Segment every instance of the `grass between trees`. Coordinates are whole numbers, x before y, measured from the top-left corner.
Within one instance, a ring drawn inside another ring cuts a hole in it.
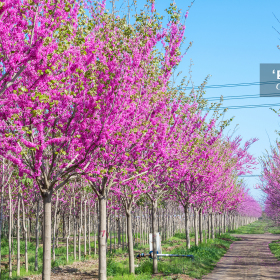
[[[273,242],[269,244],[269,247],[271,251],[278,259],[280,262],[280,238],[279,240],[273,241]]]
[[[194,260],[187,258],[177,258],[163,257],[159,259],[158,266],[159,276],[154,276],[155,278],[162,279],[173,279],[169,276],[176,274],[186,274],[193,278],[197,278],[199,279],[204,275],[209,273],[215,266],[218,261],[224,254],[227,250],[232,242],[239,239],[226,234],[219,236],[213,240],[207,240],[207,243],[203,243],[198,246],[192,245],[190,249],[186,249],[185,242],[186,234],[178,234],[163,243],[162,249],[164,253],[175,254],[189,254],[194,255]],[[128,276],[128,260],[120,261],[115,261],[112,257],[108,262],[108,276],[114,276],[113,279],[150,279],[153,271],[152,259],[144,259],[138,260],[138,267],[135,268],[136,275]],[[128,278],[123,278],[125,276]]]
[[[230,231],[230,233],[235,234],[263,234],[268,232],[274,234],[280,234],[280,227],[275,226],[274,222],[270,220],[265,219],[261,219],[253,223],[249,224],[245,226],[242,226],[235,230]]]
[[[220,258],[225,254],[231,243],[238,239],[226,234],[218,236],[213,240],[208,240],[196,247],[192,241],[191,248],[186,250],[186,235],[181,233],[177,233],[167,240],[162,242],[162,249],[163,253],[174,254],[190,254],[194,255],[194,260],[187,258],[177,258],[163,257],[159,259],[158,269],[160,274],[152,277],[153,269],[153,265],[152,260],[146,257],[139,260],[135,259],[136,268],[135,269],[135,275],[129,275],[128,255],[126,250],[119,249],[108,252],[107,259],[107,271],[109,279],[137,279],[142,280],[154,278],[157,279],[172,279],[171,275],[180,274],[186,274],[193,278],[200,279],[203,275],[207,274],[213,269]],[[35,272],[35,242],[28,243],[29,261],[29,272],[26,273],[24,267],[24,255],[21,254],[21,277],[16,277],[16,261],[13,262],[13,279],[20,279],[27,276],[41,273],[42,269],[43,248],[40,246],[38,254],[39,264],[39,270]],[[60,243],[58,248],[56,248],[56,260],[52,262],[52,268],[65,265],[70,265],[74,262],[73,255],[73,246],[69,246],[69,263],[66,262],[66,249],[65,244]],[[2,263],[8,264],[8,240],[2,239]],[[147,245],[138,246],[135,246],[135,254],[145,252],[146,254],[149,250]],[[90,257],[88,254],[86,257],[82,255],[81,260],[84,261],[98,257],[94,255],[94,249]],[[1,279],[8,279],[8,266],[3,270]],[[21,245],[21,253],[24,252],[24,243],[22,240]],[[14,244],[15,249],[14,254],[16,255],[17,244],[15,239]],[[191,235],[191,239],[194,240],[194,235]],[[83,253],[83,245],[81,250]],[[91,244],[93,248],[94,243]],[[97,264],[95,268],[97,269]]]
[[[139,260],[135,259],[136,268],[135,269],[135,275],[130,275],[129,271],[128,256],[127,249],[121,249],[112,250],[112,254],[108,248],[107,261],[107,271],[109,279],[120,280],[120,279],[135,280],[161,279],[164,280],[173,279],[176,274],[180,280],[179,275],[187,275],[192,278],[201,279],[203,275],[210,273],[214,268],[216,264],[229,248],[232,243],[239,239],[229,234],[262,234],[268,232],[275,234],[280,234],[280,227],[276,227],[271,220],[259,220],[251,224],[239,228],[217,237],[213,240],[209,239],[198,246],[194,246],[194,234],[191,235],[191,248],[186,250],[186,235],[182,233],[177,233],[172,237],[167,240],[162,242],[162,249],[163,253],[174,254],[189,254],[194,255],[194,260],[187,258],[177,258],[163,257],[159,259],[158,266],[159,275],[153,275],[153,265],[152,260],[146,257]],[[24,269],[24,243],[22,240],[21,245],[21,269],[22,275],[20,278],[16,277],[16,261],[13,262],[13,279],[20,279],[29,275],[40,274],[42,270],[43,249],[40,245],[38,254],[39,264],[39,270],[34,272],[35,264],[35,242],[28,242],[29,262],[29,271],[27,274]],[[53,268],[67,265],[71,266],[74,261],[73,254],[73,246],[69,246],[69,263],[66,262],[66,250],[65,243],[61,242],[56,250],[56,260],[51,263]],[[8,243],[6,239],[2,239],[2,262],[4,265],[8,263]],[[280,260],[280,239],[269,244],[272,253]],[[97,255],[94,255],[94,241],[92,245],[91,255],[81,256],[81,261],[86,261],[90,259],[96,259],[96,266],[91,268],[97,271],[98,265]],[[135,255],[142,252],[147,253],[149,250],[147,245],[135,245]],[[8,271],[7,266],[2,272],[1,280],[8,279]],[[13,244],[15,249],[14,253],[16,256],[16,239]],[[83,245],[81,249],[83,253]]]

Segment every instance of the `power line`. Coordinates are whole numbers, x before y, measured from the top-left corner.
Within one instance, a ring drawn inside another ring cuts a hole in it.
[[[260,95],[258,94],[256,95],[247,95],[231,96],[222,96],[208,97],[204,97],[202,98],[208,101],[217,101],[221,102],[229,100],[242,100],[249,99],[260,98]],[[274,97],[280,97],[280,92],[279,95],[277,95],[273,96]],[[273,97],[271,96],[269,96],[269,97]]]
[[[261,177],[264,175],[239,175],[241,176],[237,176],[240,177]]]
[[[245,99],[256,98],[260,98],[260,95],[242,95],[238,96],[231,96],[215,97],[208,97],[210,98],[204,97],[204,99],[207,99],[209,101],[216,101],[216,100],[220,101],[220,100],[223,101],[237,99]],[[221,99],[222,97],[222,100]]]
[[[260,94],[255,94],[251,95],[243,95],[231,96],[227,96],[203,97],[208,101],[221,101],[234,100],[238,100],[251,99],[260,98]],[[277,82],[273,81],[268,81],[266,82],[261,82],[243,83],[233,84],[213,85],[206,86],[203,88],[223,88],[234,87],[247,86],[251,86],[269,84],[274,84]],[[195,87],[178,87],[179,90],[186,89],[198,89],[202,86],[199,86]],[[252,106],[264,107],[268,107],[266,105],[270,106],[269,104],[262,104],[260,105],[248,105],[249,107],[247,108],[256,108]],[[230,109],[239,109],[239,106],[232,106],[235,107]],[[280,97],[276,95],[272,97]],[[271,107],[276,105],[272,104]],[[227,107],[223,107],[224,110]],[[273,96],[268,96],[271,97]]]
[[[277,104],[267,104],[251,105],[246,105],[236,106],[220,107],[216,109],[214,108],[209,110],[217,110],[234,109],[249,109],[256,108],[267,107],[271,107],[280,106],[280,103],[275,103]],[[208,110],[207,108],[203,110]]]
[[[204,86],[204,88],[228,88],[249,86],[253,86],[269,84],[275,84],[278,82],[274,81],[269,81],[265,82],[260,82],[242,83],[232,84],[214,85]],[[176,89],[197,89],[201,88],[201,86],[198,86],[194,87],[179,87]]]
[[[254,94],[256,95],[245,95],[229,96],[222,96],[206,97],[202,97],[208,101],[224,101],[236,99],[243,99],[241,100],[255,98],[260,98],[260,95],[258,94]],[[279,95],[272,96],[275,97],[280,97],[280,92]],[[270,95],[269,97],[271,97]]]

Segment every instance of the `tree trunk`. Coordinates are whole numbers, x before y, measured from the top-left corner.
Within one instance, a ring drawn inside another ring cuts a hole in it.
[[[112,214],[113,216],[112,212],[110,215],[110,219],[109,224],[110,222],[109,232],[109,234],[110,238],[109,236],[110,244],[110,253],[112,253]]]
[[[223,232],[224,228],[223,222],[224,223],[223,213],[219,214],[221,215],[221,234],[225,233]]]
[[[72,199],[71,197],[70,208],[70,212],[68,216],[68,225],[67,230],[66,245],[66,260],[68,264],[69,258],[69,239],[71,231],[71,215],[72,203]],[[63,219],[65,218],[63,214]],[[65,220],[64,221],[65,223]]]
[[[95,215],[94,218],[94,254],[95,256],[97,251],[96,248],[96,241],[97,237],[96,239],[97,234],[96,229],[98,229],[97,220],[97,204],[95,201],[94,210]]]
[[[41,227],[41,241],[43,245],[44,235],[44,214],[42,214]]]
[[[214,222],[214,214],[212,211],[211,216],[211,231],[212,239],[216,238],[215,237],[214,231],[215,227]]]
[[[76,260],[76,242],[77,236],[76,238],[77,224],[76,218],[75,203],[75,197],[74,195],[74,200],[73,215],[74,231],[74,238],[73,236],[74,240],[74,260]]]
[[[195,246],[198,246],[198,210],[194,208],[194,221],[195,237]]]
[[[71,224],[70,223],[70,216],[69,214],[68,221],[68,234],[66,238],[66,261],[68,264],[69,260],[69,242],[70,228]],[[64,217],[63,218],[64,220]]]
[[[89,204],[88,211],[88,245],[89,249],[88,247],[89,253],[89,257],[91,254],[91,221],[90,210],[90,206]]]
[[[2,231],[3,215],[3,192],[4,190],[2,185],[1,190],[1,202],[0,217],[0,276],[1,274],[1,258],[2,260],[1,255],[1,243]]]
[[[40,201],[38,198],[37,205],[36,222],[36,241],[35,258],[35,271],[38,271],[38,256],[39,240],[39,209]]]
[[[14,254],[14,233],[15,229],[14,222],[14,213],[12,213],[12,245],[11,243],[12,249],[12,257]]]
[[[219,220],[219,237],[221,234],[222,220],[222,218],[221,213],[218,214]]]
[[[61,218],[60,211],[58,211],[57,215],[56,230],[55,241],[56,239],[56,244],[55,248],[58,248],[59,234],[59,227]]]
[[[28,271],[28,258],[27,245],[28,237],[27,222],[25,214],[25,209],[23,200],[21,197],[22,205],[22,209],[23,217],[22,224],[23,222],[23,227],[25,238],[25,269],[27,273]]]
[[[59,193],[57,190],[56,199],[55,208],[54,219],[53,234],[53,244],[52,248],[53,252],[53,261],[55,261],[55,242],[56,232],[57,216],[58,199],[58,197]]]
[[[106,196],[103,196],[99,197],[99,225],[100,223],[99,232],[99,280],[106,280],[107,278],[107,272],[106,253],[106,234],[107,236],[106,229],[106,214],[107,210],[106,208],[107,198]]]
[[[185,210],[185,223],[186,239],[186,245],[189,250],[190,247],[190,238],[189,223],[189,206],[187,205],[186,204],[184,208]]]
[[[140,204],[139,215],[139,241],[140,245],[143,245],[142,241],[143,242],[142,238],[143,240],[143,233],[142,229],[143,231],[142,224],[142,207]]]
[[[125,231],[125,242],[126,246],[124,247],[128,248],[127,232],[127,223],[125,217],[124,217]]]
[[[96,248],[96,241],[97,237],[96,239],[97,233],[98,232],[94,231],[94,254],[95,256],[97,251]],[[95,227],[97,228],[96,225]]]
[[[28,242],[30,242],[31,238],[31,216],[28,221]]]
[[[153,249],[153,274],[158,273],[157,253],[156,234],[156,216],[157,204],[157,200],[153,200],[155,201],[152,201],[152,231]]]
[[[27,273],[28,271],[28,249],[27,251],[28,245],[28,230],[27,232],[26,223],[25,225],[25,269]],[[25,221],[24,222],[25,224]]]
[[[223,233],[226,233],[226,213],[224,213],[224,224],[223,227],[224,225]]]
[[[207,228],[208,230],[208,216],[207,218],[208,214],[206,217],[206,212],[204,215],[203,224],[204,222],[205,237],[205,243],[207,243],[208,235]]]
[[[114,210],[114,249],[116,252],[116,232],[117,234],[116,225],[116,210]]]
[[[62,221],[63,219],[62,223],[63,221],[63,239],[65,239],[65,234],[66,236],[65,231],[66,231],[65,220],[65,214],[63,211]]]
[[[199,240],[201,244],[203,241],[203,236],[202,221],[202,209],[200,209],[199,212],[199,236],[200,240]]]
[[[122,225],[122,249],[124,252],[124,224],[123,217],[121,217]]]
[[[120,247],[121,243],[121,230],[120,219],[118,216],[117,220],[118,234],[118,249]]]
[[[106,216],[106,253],[107,255],[108,245],[108,241],[109,227],[109,219],[108,219],[110,215],[110,214]]]
[[[44,194],[43,198],[44,214],[44,226],[43,253],[43,263],[42,280],[50,280],[51,272],[51,221],[52,217],[51,208],[51,204],[52,192],[47,192],[49,193]]]
[[[82,201],[81,199],[80,206],[80,220],[79,224],[78,239],[78,259],[81,260],[81,239],[82,223],[82,213],[83,215],[82,208],[83,208],[82,205]]]
[[[84,203],[84,235],[83,233],[84,237],[84,256],[86,256],[87,252],[87,236],[86,238],[87,234],[86,236],[87,229],[86,214],[87,214],[86,207],[86,200]]]
[[[132,223],[131,210],[127,210],[126,212],[127,222],[127,228],[128,240],[128,244],[129,262],[129,271],[132,275],[133,274],[135,273],[134,260],[133,240],[132,229]]]
[[[12,201],[11,192],[10,183],[9,186],[9,238],[8,236],[9,242],[9,278],[13,277],[12,276],[12,260],[11,249],[12,241],[11,243],[12,227]]]
[[[18,205],[17,222],[17,276],[20,276],[20,194],[18,194]]]

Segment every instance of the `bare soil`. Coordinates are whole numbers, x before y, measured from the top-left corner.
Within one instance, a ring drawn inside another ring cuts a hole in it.
[[[59,267],[52,269],[51,280],[73,280],[94,279],[98,279],[98,260],[96,259],[86,261],[82,262],[76,262],[70,265],[62,266],[64,267]],[[29,276],[22,279],[35,280],[41,280],[43,276],[39,275],[35,275],[37,276]]]
[[[241,241],[236,241],[233,243],[228,251],[218,263],[213,272],[202,278],[205,280],[272,280],[280,279],[280,263],[277,259],[271,252],[268,245],[274,240],[280,239],[280,235],[276,235],[267,233],[265,234],[237,234],[233,236],[241,238]]]

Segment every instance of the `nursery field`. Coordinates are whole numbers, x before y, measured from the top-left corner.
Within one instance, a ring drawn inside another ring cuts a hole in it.
[[[266,220],[259,220],[255,222],[221,235],[217,234],[216,239],[209,239],[205,240],[197,246],[194,245],[194,233],[191,233],[191,248],[186,250],[186,235],[178,232],[173,236],[162,242],[162,253],[175,254],[193,255],[195,259],[180,257],[182,258],[160,257],[158,263],[158,273],[153,275],[153,260],[148,257],[137,259],[135,257],[135,275],[129,274],[129,265],[127,248],[111,249],[108,241],[107,266],[107,271],[108,279],[139,279],[143,280],[147,279],[180,279],[184,280],[197,279],[231,279],[230,276],[225,276],[226,267],[231,267],[226,256],[232,254],[237,255],[235,264],[239,266],[240,276],[245,268],[252,272],[260,271],[265,272],[258,269],[271,265],[276,270],[278,269],[276,257],[280,261],[280,227],[276,227],[272,221]],[[55,280],[62,279],[98,279],[98,257],[94,249],[95,243],[92,241],[92,245],[91,255],[81,255],[81,260],[74,262],[73,255],[73,246],[69,246],[69,262],[66,261],[66,254],[65,241],[61,238],[56,249],[56,260],[52,262],[52,270],[51,279]],[[34,272],[35,250],[35,241],[28,242],[29,262],[29,271],[27,274],[24,269],[24,254],[21,254],[21,258],[22,268],[21,273],[22,277],[16,277],[16,270],[13,271],[13,279],[22,279],[37,280],[42,279],[41,273],[42,269],[42,261],[43,253],[42,246],[39,246],[39,270]],[[2,275],[1,279],[7,279],[8,249],[7,240],[2,239]],[[137,244],[134,249],[135,256],[149,250],[148,245],[141,245]],[[250,263],[250,265],[244,261],[249,251],[254,253],[255,264]],[[265,266],[258,261],[257,253],[266,255]],[[24,252],[24,243],[22,240],[21,245],[21,251]],[[223,275],[218,271],[223,264]],[[17,246],[15,239],[14,243],[15,253]],[[271,251],[276,256],[272,257]],[[83,252],[83,245],[80,250]],[[268,248],[268,243],[271,253]]]
[[[219,268],[222,256],[243,255],[244,259],[255,258],[257,262],[250,267],[255,271],[264,251],[272,256],[266,263],[268,267],[276,263],[279,256],[279,229],[267,220],[256,221],[263,216],[279,223],[279,195],[280,144],[261,160],[263,169],[261,189],[268,198],[262,206],[253,196],[242,177],[252,176],[258,165],[257,157],[248,150],[259,140],[255,135],[247,137],[227,133],[234,117],[226,114],[223,95],[212,100],[205,96],[209,75],[197,84],[193,83],[191,64],[187,74],[179,66],[183,60],[192,44],[188,38],[189,12],[195,1],[184,2],[182,8],[172,1],[165,6],[154,0],[137,1],[93,0],[0,0],[0,234],[0,280],[13,279],[37,280],[86,279],[201,279],[217,268],[227,273],[227,269]],[[239,275],[248,274],[245,265]],[[250,258],[249,247],[253,252],[256,246],[257,250]],[[227,278],[218,275],[214,280]],[[156,12],[156,6],[165,10]]]
[[[230,267],[228,263],[227,255],[231,253],[238,257],[235,263],[240,266],[240,260],[243,265],[240,273],[243,274],[242,269],[255,270],[263,266],[257,261],[258,257],[254,256],[255,264],[256,268],[247,268],[247,264],[244,262],[245,256],[241,255],[249,251],[255,252],[262,252],[266,257],[271,252],[276,256],[266,260],[266,266],[270,264],[277,268],[277,259],[280,260],[280,227],[276,227],[272,221],[268,220],[259,220],[255,222],[221,235],[217,234],[216,239],[208,239],[205,243],[205,236],[206,232],[203,232],[204,240],[196,247],[194,243],[195,238],[194,233],[191,233],[191,248],[186,250],[186,234],[178,232],[166,240],[162,241],[162,252],[168,254],[174,254],[193,255],[194,259],[183,257],[160,257],[158,263],[158,273],[153,275],[153,260],[148,257],[139,259],[135,258],[135,275],[129,274],[129,267],[127,247],[116,249],[110,248],[110,241],[108,241],[107,256],[107,271],[108,279],[139,279],[143,280],[147,279],[180,279],[184,280],[197,279],[231,279],[229,275],[228,278],[214,278],[217,277],[226,277],[218,272],[218,276],[215,274],[223,263],[223,274],[224,272],[224,262],[226,262],[226,267]],[[56,256],[55,261],[52,261],[52,270],[51,279],[55,280],[62,279],[98,279],[98,255],[95,248],[99,243],[91,242],[91,254],[81,254],[81,260],[74,262],[73,251],[73,246],[69,246],[69,260],[67,264],[66,253],[65,240],[60,238],[56,252]],[[40,244],[38,253],[39,269],[35,272],[35,240],[28,243],[29,267],[29,273],[24,270],[25,260],[24,254],[21,254],[21,277],[16,277],[16,261],[13,262],[13,277],[10,279],[22,279],[37,280],[41,279],[43,251],[42,245]],[[7,279],[8,271],[8,243],[6,239],[2,239],[2,275],[1,279]],[[141,245],[137,243],[134,248],[134,252],[135,256],[149,250],[148,245]],[[23,253],[25,248],[24,241],[21,241],[21,253]],[[13,245],[15,256],[17,246],[16,239]],[[81,245],[81,252],[83,252],[83,245]],[[90,239],[94,240],[93,235]]]
[[[194,234],[191,235],[191,248],[186,250],[186,240],[185,234],[178,233],[167,240],[162,242],[162,249],[163,253],[174,254],[190,254],[194,255],[194,260],[186,258],[172,258],[168,257],[159,259],[158,264],[159,273],[153,276],[153,261],[149,258],[135,259],[135,275],[129,275],[128,256],[127,250],[118,249],[108,253],[107,258],[107,273],[109,279],[149,279],[153,278],[158,279],[191,279],[195,278],[199,279],[204,275],[210,272],[214,268],[216,263],[225,253],[232,243],[239,239],[227,234],[223,234],[212,240],[208,240],[198,246],[194,246]],[[73,257],[69,257],[69,264],[66,263],[66,249],[62,242],[59,242],[59,246],[56,250],[56,260],[52,262],[52,275],[51,279],[98,279],[98,260],[97,255],[92,254],[85,257],[81,255],[81,261],[74,262]],[[24,254],[21,254],[22,264],[21,278],[17,278],[15,269],[13,272],[14,276],[12,279],[41,279],[42,261],[43,251],[41,245],[39,248],[39,269],[36,273],[34,270],[35,250],[35,243],[28,243],[29,256],[29,274],[24,271]],[[7,246],[7,242],[3,240],[2,243],[4,255],[2,259],[2,265],[8,264]],[[135,255],[149,250],[147,246],[135,246]],[[24,241],[20,247],[24,253]],[[4,274],[1,279],[7,279],[7,274]],[[73,251],[73,247],[70,247],[70,256]]]

